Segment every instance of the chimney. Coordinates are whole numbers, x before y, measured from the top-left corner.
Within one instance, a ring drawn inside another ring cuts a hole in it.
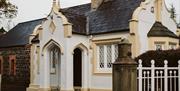
[[[163,0],[156,0],[155,3],[155,11],[156,21],[157,21],[161,22],[162,14],[161,15],[162,11],[162,6]]]
[[[98,9],[102,3],[112,1],[114,0],[91,0],[91,9],[94,10]]]
[[[102,4],[104,0],[91,0],[91,9],[94,10],[98,9],[98,7]]]

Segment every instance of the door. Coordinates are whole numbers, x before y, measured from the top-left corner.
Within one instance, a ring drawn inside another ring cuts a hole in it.
[[[73,77],[74,81],[73,82],[74,86],[74,90],[77,91],[81,91],[82,83],[82,53],[80,49],[78,48],[77,47],[74,51],[73,60],[73,69],[74,73],[73,71]]]
[[[51,91],[59,91],[60,87],[60,50],[57,46],[53,46],[50,50],[49,52],[50,66],[50,83]]]

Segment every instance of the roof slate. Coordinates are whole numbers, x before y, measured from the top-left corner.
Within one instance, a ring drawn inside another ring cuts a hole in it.
[[[61,12],[65,15],[68,20],[72,25],[73,31],[73,33],[83,34],[87,34],[86,30],[87,18],[86,14],[90,11],[91,5],[92,4],[83,4],[85,5],[81,5],[68,8],[62,9],[59,11]]]
[[[150,30],[147,35],[149,37],[167,37],[178,38],[178,36],[171,31],[160,22],[155,22]]]
[[[93,11],[88,14],[89,20],[89,30],[90,34],[96,34],[110,32],[115,32],[120,31],[129,30],[129,22],[131,19],[133,13],[135,9],[139,6],[142,1],[143,0],[111,0],[113,1],[106,2],[101,5],[97,10]]]
[[[61,12],[66,16],[69,21],[69,22],[73,24],[73,31],[74,33],[85,34],[97,34],[113,32],[128,31],[129,29],[129,21],[131,18],[134,11],[140,4],[140,3],[145,0],[111,0],[113,1],[105,2],[96,10],[94,11],[91,10],[91,4],[86,4],[68,8],[62,9],[59,11]],[[89,30],[87,30],[86,25],[87,24],[88,24]],[[89,19],[87,20],[87,17]]]
[[[29,35],[32,34],[33,31],[36,26],[40,24],[43,20],[45,18],[26,22],[20,23],[17,25],[12,29],[4,35],[3,34],[0,38],[0,45],[1,49],[3,47],[5,47],[20,46],[25,45],[29,43]]]

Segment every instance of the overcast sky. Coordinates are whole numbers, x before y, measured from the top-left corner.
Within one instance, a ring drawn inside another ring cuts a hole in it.
[[[44,17],[48,15],[50,11],[52,6],[52,1],[54,0],[11,0],[12,2],[18,6],[18,15],[16,19],[16,21],[20,22],[29,20],[36,19]],[[81,4],[88,3],[91,1],[89,0],[60,0],[60,4],[61,8],[73,6]]]
[[[18,14],[17,18],[14,19],[14,24],[18,24],[16,23],[27,21],[41,18],[46,17],[49,13],[51,9],[53,0],[9,0],[13,3],[18,6]],[[60,4],[61,8],[70,7],[70,6],[74,6],[86,3],[88,3],[92,0],[60,0]],[[167,6],[169,7],[172,3],[175,6],[178,12],[177,12],[179,23],[180,21],[180,0],[166,0]]]

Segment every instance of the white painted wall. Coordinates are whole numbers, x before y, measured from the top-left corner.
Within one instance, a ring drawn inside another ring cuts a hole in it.
[[[73,34],[73,36],[69,38],[65,38],[64,35],[64,30],[61,18],[58,18],[56,14],[53,13],[49,15],[51,16],[51,15],[55,16],[53,20],[56,26],[56,30],[52,33],[49,29],[49,27],[51,20],[49,16],[42,26],[43,27],[42,36],[40,39],[41,52],[44,50],[42,49],[51,39],[58,43],[63,49],[63,53],[61,56],[61,89],[64,90],[72,90],[73,88],[73,51],[77,45],[82,44],[89,50],[89,44],[88,37],[86,36]],[[49,63],[48,59],[49,59],[45,51],[45,53],[42,54],[45,56],[41,56],[41,64],[40,82],[40,86],[41,88],[45,88],[49,87],[49,79],[50,81],[49,74]],[[89,82],[88,84],[89,72],[89,67],[88,69],[90,63],[89,61],[88,54],[87,50],[84,49],[83,54],[83,75],[83,87],[86,87],[87,89]]]
[[[141,11],[138,18],[139,18],[138,21],[138,31],[140,43],[140,54],[141,54],[147,51],[148,49],[149,51],[148,46],[148,39],[147,34],[155,22],[156,18],[155,17],[155,11],[153,14],[151,11],[151,7],[154,7],[154,2],[157,0],[148,0],[150,1],[146,4],[144,8],[145,8],[145,9]],[[163,1],[162,10],[162,24],[167,27],[173,32],[176,33],[176,29],[177,30],[175,22],[170,18],[170,14],[167,10],[166,6],[165,5]]]
[[[164,25],[169,29],[176,34],[177,26],[175,22],[177,22],[173,19],[169,17],[171,16],[170,11],[168,11],[168,9],[165,4],[165,2],[163,2],[162,15],[162,21],[163,25]],[[179,1],[180,1],[180,0],[179,0]]]
[[[100,73],[98,74],[94,74],[93,71],[93,64],[90,64],[92,65],[88,68],[91,70],[90,75],[91,85],[90,83],[90,88],[95,89],[107,89],[111,90],[112,88],[112,74],[108,74],[104,75]],[[127,33],[129,32],[121,32],[117,33],[112,33],[97,35],[92,36],[92,39],[95,40],[111,39],[122,38],[122,39],[125,38],[127,39],[129,34]],[[93,53],[91,49],[91,53],[90,58],[91,60],[93,56],[92,55]]]
[[[65,38],[64,35],[64,30],[63,26],[62,19],[57,17],[57,15],[52,12],[49,16],[54,15],[54,19],[53,20],[56,26],[56,30],[52,33],[49,29],[49,26],[51,21],[50,17],[48,17],[46,21],[42,24],[43,29],[40,35],[41,36],[40,41],[40,50],[41,54],[40,61],[40,71],[39,78],[37,75],[36,82],[40,84],[40,88],[48,88],[50,83],[49,84],[50,79],[49,74],[49,63],[48,59],[49,59],[46,52],[42,53],[43,49],[43,48],[51,39],[58,43],[63,49],[63,54],[61,54],[61,90],[73,90],[73,51],[77,45],[82,44],[83,44],[85,48],[81,48],[83,49],[82,72],[83,76],[82,77],[83,88],[104,89],[112,89],[112,74],[108,75],[97,75],[93,74],[93,62],[92,58],[93,52],[91,48],[90,50],[90,43],[93,42],[89,39],[91,38],[94,40],[99,40],[117,38],[128,38],[129,34],[128,32],[112,33],[98,35],[88,36],[74,34],[69,38]],[[150,0],[149,4],[146,5],[146,9],[140,12],[139,17],[138,24],[139,22],[138,29],[140,44],[140,52],[142,53],[148,50],[148,45],[147,34],[151,28],[155,21],[155,14],[150,12],[151,8],[154,4],[154,0]],[[169,15],[164,6],[162,13],[163,15],[163,24],[174,31],[176,29],[175,27],[175,23],[167,16],[165,15]]]
[[[49,75],[49,63],[48,59],[49,60],[48,56],[46,52],[42,54],[43,48],[50,40],[52,40],[56,42],[65,49],[66,49],[67,45],[66,47],[67,40],[66,42],[67,39],[64,38],[64,31],[63,24],[61,18],[58,18],[57,15],[52,12],[50,15],[50,16],[53,15],[53,22],[55,23],[56,27],[55,31],[53,32],[51,31],[49,27],[51,22],[51,18],[49,16],[47,19],[42,25],[43,30],[42,31],[40,35],[41,36],[43,36],[40,39],[40,51],[42,55],[41,54],[40,61],[41,59],[40,65],[41,63],[40,68],[40,80],[39,78],[40,82],[40,88],[45,88],[49,87],[49,80],[50,82]],[[65,78],[63,79],[61,79],[62,88],[66,88],[66,84],[67,84],[64,80],[67,76],[66,69],[65,70],[66,65],[65,65],[67,61],[66,62],[67,58],[66,55],[61,55],[61,69],[64,71],[60,71],[62,72],[60,73],[65,75],[61,75],[61,78]],[[64,50],[64,53],[66,53],[66,50]],[[61,50],[62,52],[62,49]],[[63,59],[65,60],[62,60]]]
[[[42,34],[42,38],[40,38],[40,47],[41,47],[40,51],[42,52],[43,50],[42,48],[45,46],[48,41],[52,39],[58,43],[64,49],[64,53],[61,56],[61,89],[64,90],[72,90],[73,88],[73,51],[77,45],[82,44],[86,47],[83,50],[82,70],[82,88],[104,89],[112,89],[112,75],[106,75],[108,76],[100,75],[94,75],[92,69],[93,69],[92,58],[92,51],[90,48],[90,36],[86,36],[82,35],[74,34],[69,38],[65,38],[64,36],[64,32],[61,18],[57,18],[57,16],[56,15],[52,13],[53,14],[49,14],[54,16],[54,22],[56,26],[56,29],[54,33],[51,33],[50,29],[49,31],[49,25],[51,21],[52,20],[48,17],[46,21],[43,23],[42,28],[43,26]],[[49,65],[48,56],[46,56],[46,53],[41,53],[42,54],[45,56],[41,56],[40,61],[41,59],[40,68],[40,78],[35,80],[40,80],[40,88],[45,88],[49,87],[49,79],[50,81],[49,74]],[[92,36],[93,39],[99,40],[103,39],[122,38],[128,38],[128,32],[123,32],[119,33],[113,33],[98,35]],[[103,80],[103,85],[102,83]],[[87,47],[87,51],[86,49]]]

